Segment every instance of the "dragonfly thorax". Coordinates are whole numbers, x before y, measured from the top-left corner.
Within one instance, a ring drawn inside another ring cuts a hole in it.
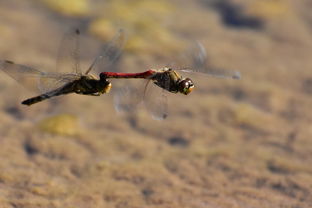
[[[76,81],[75,90],[76,93],[81,94],[92,94],[96,93],[100,94],[107,93],[109,92],[111,88],[111,84],[108,80],[104,79],[99,79],[101,80],[96,79],[94,76],[90,75],[85,75],[80,78],[80,79]]]

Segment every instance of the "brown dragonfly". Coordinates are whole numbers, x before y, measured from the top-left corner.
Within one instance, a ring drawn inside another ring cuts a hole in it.
[[[0,60],[0,69],[8,75],[27,88],[33,88],[34,85],[43,93],[39,95],[22,101],[22,104],[27,105],[31,105],[53,97],[73,93],[85,95],[98,96],[109,92],[112,86],[110,82],[106,78],[102,76],[98,79],[92,75],[88,73],[95,68],[98,68],[98,70],[109,67],[119,56],[124,43],[125,37],[123,30],[119,30],[115,37],[102,49],[100,55],[95,58],[95,59],[88,69],[83,74],[80,68],[79,55],[79,40],[80,32],[78,28],[65,34],[60,46],[59,53],[56,66],[57,70],[56,72],[46,72],[41,71],[24,65],[16,64],[14,62],[6,60]],[[58,72],[59,70],[63,71],[71,70],[68,72]]]
[[[150,69],[146,71],[137,73],[102,72],[100,73],[100,77],[107,79],[129,79],[131,78],[140,79],[144,81],[139,88],[129,88],[128,86],[117,91],[115,98],[115,107],[118,112],[132,113],[138,108],[139,104],[143,104],[155,120],[162,120],[166,118],[168,114],[167,97],[165,92],[176,93],[180,93],[186,95],[190,94],[195,88],[194,82],[189,77],[183,77],[180,72],[188,74],[195,73],[199,74],[203,77],[212,76],[212,77],[232,79],[241,79],[240,71],[236,71],[219,68],[210,67],[207,58],[206,51],[202,44],[196,41],[183,56],[183,62],[190,62],[183,64],[183,68],[179,67],[164,67],[160,69]],[[149,83],[153,83],[153,87],[149,87]]]

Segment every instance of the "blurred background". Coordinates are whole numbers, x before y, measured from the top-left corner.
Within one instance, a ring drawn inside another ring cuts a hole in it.
[[[84,32],[81,63],[84,69],[90,65],[101,47],[114,37],[119,28],[123,28],[127,35],[127,41],[121,56],[112,68],[125,72],[144,71],[151,68],[160,68],[171,63],[186,50],[189,43],[197,39],[206,47],[209,65],[219,68],[241,71],[242,80],[221,79],[189,73],[197,88],[189,95],[168,94],[169,117],[163,121],[156,121],[143,109],[129,115],[115,113],[114,105],[114,92],[97,97],[69,95],[49,100],[29,107],[20,105],[20,101],[38,94],[28,90],[1,71],[0,78],[0,205],[5,208],[64,207],[115,207],[121,208],[156,207],[225,208],[236,207],[245,208],[283,207],[300,208],[312,206],[312,129],[311,125],[312,87],[311,55],[312,49],[312,3],[308,0],[295,1],[287,0],[157,0],[28,0],[0,0],[0,60],[6,59],[45,71],[54,71],[62,35],[71,28],[79,26]],[[136,80],[113,81],[113,88],[135,84]]]

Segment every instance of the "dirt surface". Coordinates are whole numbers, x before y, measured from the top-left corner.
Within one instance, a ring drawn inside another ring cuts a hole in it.
[[[127,31],[129,44],[117,64],[124,71],[142,71],[150,67],[159,67],[170,62],[186,40],[200,40],[207,50],[209,62],[212,66],[239,70],[243,76],[241,80],[229,80],[191,74],[197,88],[189,96],[168,94],[169,117],[163,121],[154,121],[144,109],[129,115],[120,115],[114,111],[114,92],[98,97],[68,95],[28,107],[19,104],[24,99],[37,94],[29,91],[2,72],[0,76],[0,207],[7,208],[72,208],[102,207],[131,208],[153,207],[170,208],[305,208],[312,207],[312,129],[311,125],[312,87],[312,21],[310,1],[273,0],[253,1],[245,0],[211,1],[207,0],[187,1],[160,1],[156,4],[151,1],[114,1],[103,4],[99,1],[79,1],[72,11],[54,4],[47,0],[22,1],[18,0],[0,0],[0,59],[35,67],[43,71],[54,70],[60,40],[67,29],[76,25],[84,25],[88,36],[96,42],[80,51],[91,58],[99,47],[99,38],[103,40],[112,38],[113,32],[121,26]],[[117,87],[136,82],[127,80],[113,83]],[[82,65],[87,66],[93,59],[83,58]]]

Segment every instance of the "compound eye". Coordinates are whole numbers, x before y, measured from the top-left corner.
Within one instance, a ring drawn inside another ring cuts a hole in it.
[[[191,79],[187,78],[183,80],[182,80],[179,85],[180,85],[179,87],[179,91],[183,94],[187,95],[188,94],[194,89],[194,85]]]

